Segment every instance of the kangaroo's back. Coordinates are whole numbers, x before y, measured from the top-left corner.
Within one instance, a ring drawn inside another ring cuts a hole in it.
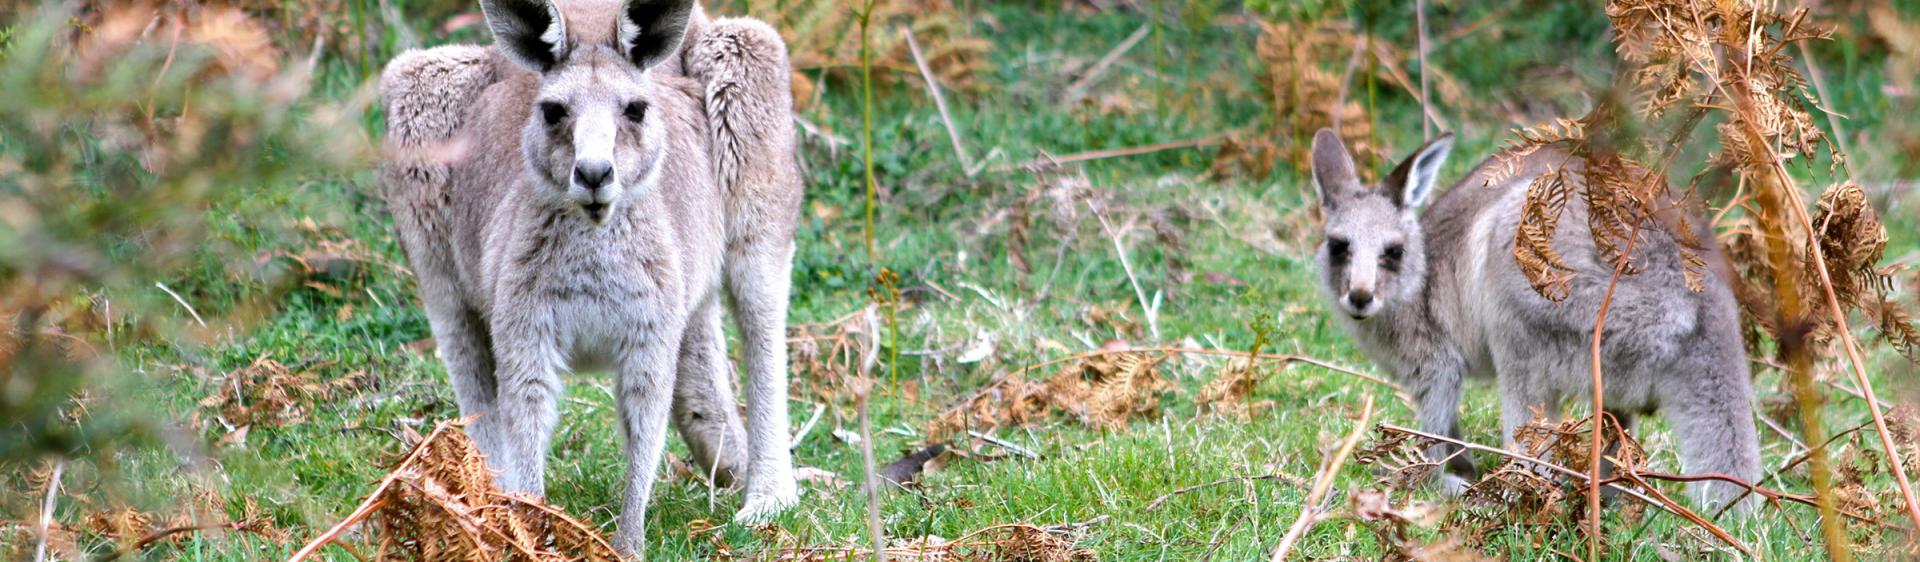
[[[1717,268],[1700,267],[1705,280],[1697,292],[1690,287],[1686,255],[1696,255],[1709,264],[1721,261],[1710,235],[1696,230],[1691,237],[1707,242],[1696,248],[1685,246],[1670,228],[1699,228],[1705,221],[1683,204],[1670,201],[1663,205],[1664,214],[1644,220],[1631,247],[1631,268],[1614,283],[1615,265],[1594,241],[1582,161],[1553,146],[1521,158],[1510,175],[1499,172],[1503,165],[1489,159],[1422,213],[1422,224],[1432,245],[1431,290],[1457,299],[1449,316],[1456,326],[1470,325],[1487,338],[1539,337],[1543,334],[1560,334],[1574,347],[1588,348],[1594,320],[1612,285],[1609,319],[1611,347],[1639,356],[1667,356],[1688,351],[1676,347],[1706,330],[1723,333],[1737,317],[1729,284],[1718,278]],[[1558,301],[1542,297],[1515,257],[1516,240],[1525,214],[1528,191],[1537,179],[1555,173],[1572,194],[1556,221],[1551,247],[1567,270],[1549,273],[1564,276]],[[1633,232],[1632,224],[1619,224],[1620,232]]]

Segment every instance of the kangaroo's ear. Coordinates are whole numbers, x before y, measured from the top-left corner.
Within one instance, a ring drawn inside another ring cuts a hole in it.
[[[568,50],[565,22],[557,6],[550,0],[481,0],[481,7],[494,38],[495,45],[514,62],[542,74],[550,70],[566,57]]]
[[[676,52],[680,46],[697,0],[623,0],[618,23],[617,46],[621,53],[641,69],[652,67]]]
[[[1383,183],[1383,188],[1389,190],[1396,204],[1403,208],[1413,208],[1422,205],[1433,190],[1438,174],[1448,155],[1453,141],[1453,134],[1446,133],[1426,143],[1411,156],[1396,166]]]
[[[1311,173],[1317,195],[1323,207],[1333,207],[1341,200],[1362,189],[1355,171],[1355,165],[1350,153],[1333,129],[1323,128],[1315,133],[1311,148]]]

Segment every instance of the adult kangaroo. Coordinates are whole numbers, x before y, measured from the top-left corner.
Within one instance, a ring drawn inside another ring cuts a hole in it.
[[[1542,148],[1513,163],[1516,173],[1500,175],[1490,159],[1420,213],[1453,142],[1450,134],[1432,140],[1396,167],[1377,187],[1360,183],[1352,157],[1335,132],[1323,129],[1313,138],[1311,173],[1325,219],[1324,238],[1316,257],[1323,296],[1333,304],[1341,324],[1375,362],[1393,373],[1413,394],[1421,426],[1431,432],[1459,438],[1458,405],[1465,377],[1494,377],[1500,398],[1502,434],[1507,448],[1516,448],[1515,432],[1537,409],[1556,418],[1563,396],[1591,397],[1591,342],[1596,315],[1615,270],[1591,239],[1585,197],[1570,197],[1552,244],[1574,271],[1566,300],[1553,303],[1535,291],[1511,254],[1529,185],[1538,177],[1561,170],[1575,190],[1585,189],[1579,161],[1557,147]],[[1657,224],[1641,229],[1632,257],[1638,273],[1622,276],[1614,290],[1601,350],[1607,410],[1630,428],[1635,414],[1664,411],[1677,435],[1684,470],[1695,473],[1720,473],[1756,483],[1760,475],[1758,444],[1751,413],[1750,377],[1734,294],[1712,265],[1703,291],[1689,290],[1679,240]],[[1431,458],[1449,462],[1442,486],[1457,493],[1474,473],[1473,464],[1457,447],[1442,445],[1426,451]],[[1702,505],[1723,505],[1741,495],[1744,488],[1724,482],[1689,483],[1690,494]],[[1716,248],[1692,249],[1711,265],[1724,262]],[[1710,231],[1695,236],[1712,241]]]
[[[386,67],[380,87],[389,122],[381,176],[400,240],[419,279],[420,294],[463,415],[480,414],[471,431],[505,490],[540,494],[564,371],[605,370],[613,374],[628,463],[627,492],[616,541],[625,552],[641,552],[646,507],[672,418],[702,467],[716,472],[720,482],[746,485],[740,521],[762,521],[797,503],[788,429],[785,331],[795,226],[802,190],[794,150],[788,65],[783,40],[764,23],[742,19],[708,20],[694,0],[481,0],[494,45],[450,46],[404,53]],[[725,355],[720,306],[728,302],[745,341],[747,420],[742,428]]]

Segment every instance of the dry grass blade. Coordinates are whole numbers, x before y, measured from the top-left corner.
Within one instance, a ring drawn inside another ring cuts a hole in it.
[[[325,545],[336,543],[347,528],[368,521],[369,535],[380,556],[428,560],[501,560],[526,561],[577,560],[596,562],[622,560],[617,553],[593,527],[533,498],[501,493],[474,442],[460,428],[467,420],[442,422],[407,455],[350,515],[306,544],[288,560],[296,562],[309,558]]]
[[[1329,491],[1340,470],[1370,426],[1374,405],[1373,395],[1367,394],[1364,399],[1360,416],[1349,434],[1335,451],[1326,458],[1307,496],[1303,501],[1301,511],[1270,556],[1271,562],[1284,562],[1295,544],[1322,514],[1322,509],[1319,505]]]

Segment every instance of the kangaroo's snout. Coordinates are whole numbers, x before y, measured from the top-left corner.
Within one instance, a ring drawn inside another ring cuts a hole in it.
[[[611,161],[603,159],[585,159],[574,162],[574,180],[583,187],[596,192],[610,183],[613,178],[613,165]]]
[[[1368,309],[1373,302],[1374,298],[1371,291],[1366,289],[1354,289],[1349,292],[1346,298],[1351,308],[1356,311],[1364,311]]]

